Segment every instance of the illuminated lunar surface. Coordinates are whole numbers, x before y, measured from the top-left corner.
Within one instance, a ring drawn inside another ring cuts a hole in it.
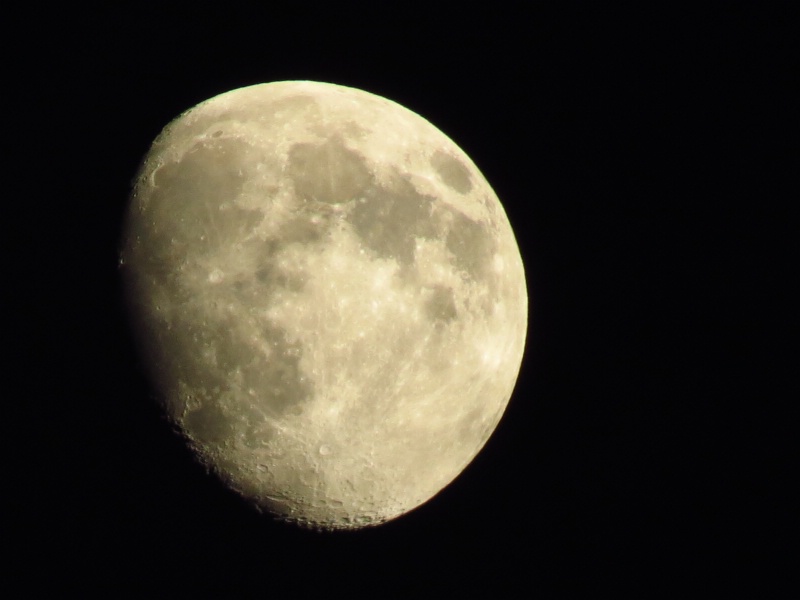
[[[523,352],[527,323],[527,297],[523,267],[516,241],[500,202],[474,164],[451,140],[424,119],[393,102],[359,90],[316,82],[279,82],[238,89],[203,102],[168,125],[153,144],[136,179],[124,230],[121,268],[141,350],[168,415],[206,465],[252,504],[284,520],[322,529],[355,528],[391,520],[428,500],[455,478],[477,454],[498,423],[514,388]]]

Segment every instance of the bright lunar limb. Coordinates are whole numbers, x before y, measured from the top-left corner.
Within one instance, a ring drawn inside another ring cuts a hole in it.
[[[390,520],[427,501],[455,478],[477,454],[498,423],[514,388],[522,357],[527,327],[527,295],[522,261],[510,224],[496,195],[471,160],[450,139],[423,118],[387,99],[356,89],[316,82],[292,81],[251,86],[219,95],[178,116],[155,140],[136,178],[122,238],[121,266],[139,345],[168,415],[205,463],[229,486],[258,507],[288,521],[322,529],[357,528]]]

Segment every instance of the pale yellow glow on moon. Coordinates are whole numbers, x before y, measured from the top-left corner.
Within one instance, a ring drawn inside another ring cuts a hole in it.
[[[522,262],[511,227],[497,197],[471,160],[446,136],[421,117],[388,100],[356,89],[314,82],[278,82],[234,90],[198,105],[169,124],[150,148],[136,181],[125,226],[121,261],[137,335],[168,414],[206,464],[230,486],[259,507],[283,519],[317,528],[352,528],[384,522],[421,505],[454,479],[475,456],[496,426],[512,393],[522,358],[527,325],[527,296]]]

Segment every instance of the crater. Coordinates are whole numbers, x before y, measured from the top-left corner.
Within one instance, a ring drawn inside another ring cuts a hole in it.
[[[208,444],[215,444],[224,441],[233,435],[234,429],[230,420],[226,416],[219,406],[207,402],[196,409],[189,412],[184,419],[184,426],[191,437],[201,442]]]

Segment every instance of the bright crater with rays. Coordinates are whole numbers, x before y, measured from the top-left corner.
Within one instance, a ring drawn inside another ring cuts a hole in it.
[[[523,267],[516,241],[500,202],[471,160],[446,136],[421,117],[384,98],[351,88],[312,82],[278,82],[234,90],[198,105],[168,125],[150,148],[136,181],[124,229],[121,263],[137,338],[168,415],[204,462],[230,487],[260,508],[286,520],[313,527],[352,528],[384,522],[421,505],[453,480],[477,454],[496,426],[512,393],[522,358],[527,325],[527,298]]]

